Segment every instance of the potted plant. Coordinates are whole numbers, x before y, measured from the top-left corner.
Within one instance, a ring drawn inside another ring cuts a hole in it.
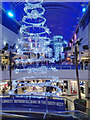
[[[88,45],[84,45],[83,48],[84,50],[88,50],[88,48],[89,50]]]
[[[86,100],[84,99],[75,99],[74,102],[75,110],[79,110],[85,112],[86,110]]]

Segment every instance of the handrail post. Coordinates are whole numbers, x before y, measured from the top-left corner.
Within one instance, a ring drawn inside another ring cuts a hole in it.
[[[46,111],[48,114],[48,96],[46,96]]]

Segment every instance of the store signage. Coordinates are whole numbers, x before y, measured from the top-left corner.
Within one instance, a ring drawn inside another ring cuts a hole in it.
[[[29,110],[33,111],[37,111],[35,110],[42,111],[46,111],[47,108],[49,111],[65,111],[65,105],[64,100],[49,99],[43,98],[38,98],[24,97],[13,97],[15,98],[5,97],[7,98],[2,98],[0,101],[2,104],[2,110],[19,110],[23,111],[21,110],[27,111],[31,111]]]

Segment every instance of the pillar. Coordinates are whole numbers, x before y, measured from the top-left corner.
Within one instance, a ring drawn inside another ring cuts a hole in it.
[[[70,80],[68,80],[68,95],[71,95],[71,89]]]
[[[79,50],[79,64],[81,61],[81,50]]]
[[[88,94],[88,82],[85,82],[85,97],[89,97]]]

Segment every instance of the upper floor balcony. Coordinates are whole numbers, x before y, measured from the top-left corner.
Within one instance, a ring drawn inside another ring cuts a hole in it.
[[[25,77],[29,77],[33,79],[52,79],[54,77],[58,77],[60,79],[69,79],[74,80],[78,79],[76,77],[76,72],[75,65],[66,65],[52,64],[51,65],[49,64],[48,66],[46,65],[47,66],[43,65],[45,66],[42,65],[38,66],[34,64],[32,65],[25,66],[25,68],[23,71],[23,66],[16,66],[18,67],[14,66],[19,69],[12,69],[12,80],[19,78]],[[89,70],[90,66],[90,65],[89,63],[88,67],[85,68],[85,67],[81,70],[80,64],[78,67],[79,74],[79,78],[80,80],[84,80],[86,81],[90,80],[89,76],[90,68]],[[3,72],[0,68],[1,71],[0,80],[8,80],[10,79],[9,74],[9,69],[7,70],[3,70]]]

